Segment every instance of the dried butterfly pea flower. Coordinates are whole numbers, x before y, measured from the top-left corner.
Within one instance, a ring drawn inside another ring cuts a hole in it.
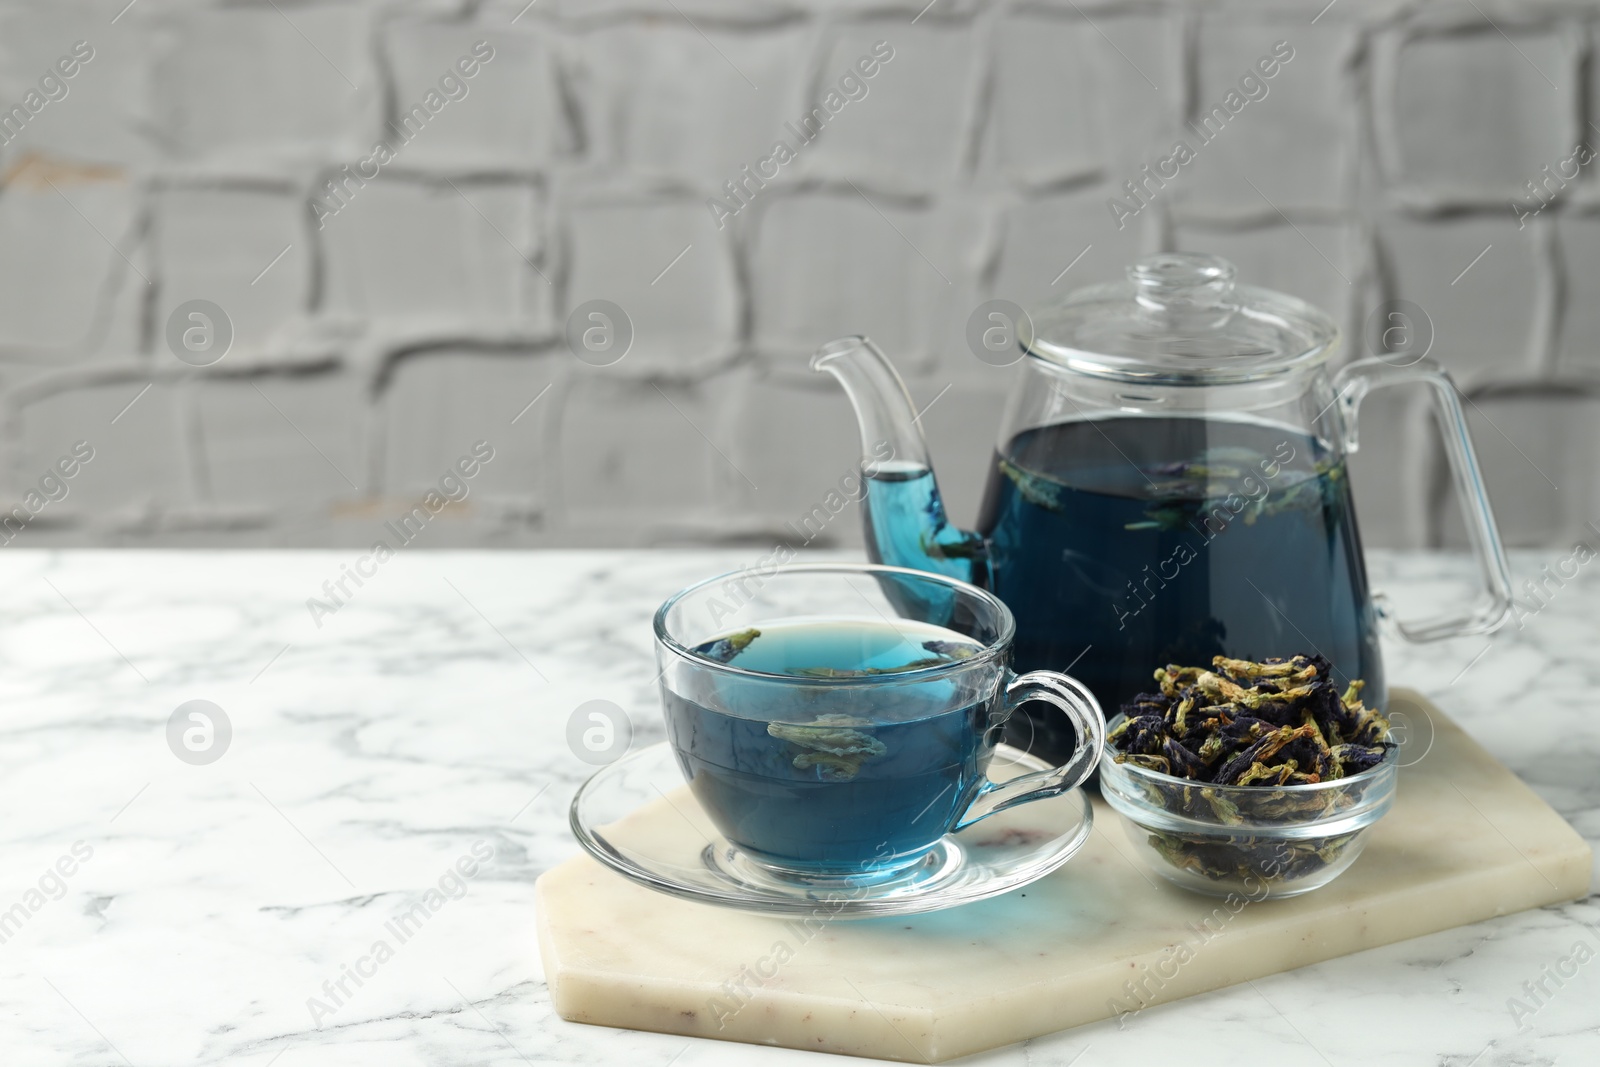
[[[980,645],[970,642],[959,642],[935,639],[921,642],[923,649],[947,660],[962,660],[970,658],[982,650]]]
[[[1341,695],[1332,683],[1330,663],[1322,656],[1297,656],[1259,662],[1216,656],[1210,669],[1169,665],[1153,672],[1161,692],[1140,694],[1122,708],[1128,718],[1110,737],[1114,753],[1165,757],[1178,776],[1222,784],[1310,784],[1344,777],[1377,764],[1386,749],[1387,720],[1360,702],[1361,681],[1352,682]],[[1169,739],[1181,748],[1174,753],[1164,747]]]
[[[1032,473],[1012,463],[1004,457],[997,462],[1000,473],[1013,482],[1023,500],[1038,507],[1051,511],[1060,512],[1064,509],[1060,496],[1062,486]]]
[[[1149,838],[1150,845],[1172,865],[1212,879],[1259,879],[1269,882],[1296,880],[1335,862],[1357,835],[1353,833],[1290,843],[1253,838],[1226,840],[1196,835],[1152,833]]]
[[[947,663],[953,661],[940,657],[926,657],[893,667],[844,668],[824,667],[802,667],[790,669],[787,673],[801,677],[826,678],[857,678],[899,673]]]
[[[1167,734],[1166,723],[1159,717],[1151,714],[1127,719],[1110,733],[1109,739],[1114,746],[1129,754],[1140,755],[1156,755],[1160,753],[1160,746]]]
[[[796,769],[804,770],[816,767],[824,779],[834,781],[846,781],[854,778],[865,761],[886,755],[887,748],[882,741],[861,729],[873,725],[869,719],[839,714],[825,714],[806,724],[774,722],[767,724],[767,733],[803,750],[790,761]]]
[[[1165,755],[1139,754],[1129,754],[1120,761],[1126,762],[1165,774],[1171,773],[1171,762]]]
[[[1256,663],[1249,661],[1218,656],[1213,663],[1214,668],[1233,678],[1252,681],[1265,679],[1286,680],[1295,685],[1301,685],[1315,680],[1318,668],[1308,658],[1301,656],[1278,662]]]
[[[836,678],[866,677],[897,673],[958,662],[970,658],[982,649],[976,644],[937,640],[922,641],[922,648],[934,654],[891,667],[839,668],[831,667],[803,667],[791,669],[788,673],[801,677]]]
[[[1351,743],[1338,746],[1335,752],[1344,770],[1344,776],[1349,776],[1369,769],[1380,763],[1391,745],[1385,742],[1378,745],[1368,746]]]
[[[1260,453],[1231,446],[1216,446],[1204,450],[1192,459],[1148,465],[1141,468],[1148,486],[1149,505],[1143,510],[1144,520],[1124,524],[1128,530],[1156,529],[1168,531],[1186,527],[1196,516],[1210,514],[1221,505],[1247,525],[1254,525],[1260,517],[1291,511],[1331,512],[1342,506],[1341,484],[1345,472],[1341,459],[1319,459],[1305,477],[1277,483],[1271,493],[1257,493],[1260,483],[1256,472],[1268,470]]]
[[[746,648],[760,635],[760,630],[752,628],[696,647],[694,651],[718,662],[728,663]]]
[[[1197,754],[1193,753],[1171,737],[1166,737],[1162,744],[1162,755],[1166,757],[1173,769],[1167,772],[1179,777],[1194,777],[1196,773],[1204,769],[1204,765]]]
[[[1198,783],[1183,790],[1175,813],[1226,826],[1241,826],[1247,821],[1224,793],[1207,785],[1261,788],[1263,796],[1249,807],[1251,823],[1297,822],[1329,817],[1355,802],[1349,794],[1326,790],[1299,791],[1292,787],[1335,781],[1376,767],[1394,745],[1386,740],[1388,720],[1359,700],[1363,682],[1354,680],[1341,694],[1333,682],[1331,664],[1319,654],[1256,662],[1217,656],[1209,669],[1170,664],[1153,672],[1160,692],[1139,694],[1122,707],[1127,719],[1107,736],[1114,759]],[[1156,833],[1148,840],[1172,864],[1217,880],[1270,870],[1270,880],[1299,878],[1336,859],[1356,833],[1286,843],[1273,837]]]
[[[1284,766],[1292,763],[1299,766],[1296,760],[1278,755],[1295,740],[1308,737],[1314,728],[1308,725],[1297,728],[1282,727],[1266,734],[1244,751],[1233,757],[1206,779],[1220,784],[1235,785],[1250,784],[1241,779],[1256,766],[1271,767]],[[1260,779],[1261,775],[1256,771],[1255,778]]]

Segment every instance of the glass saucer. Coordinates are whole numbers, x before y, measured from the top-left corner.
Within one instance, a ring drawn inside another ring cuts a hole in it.
[[[607,867],[651,889],[701,903],[774,914],[820,914],[836,918],[861,918],[929,912],[996,896],[1035,881],[1064,864],[1089,839],[1093,817],[1090,802],[1080,789],[1005,810],[945,837],[921,861],[887,879],[864,885],[816,880],[806,884],[773,877],[720,836],[686,784],[670,746],[663,742],[635,751],[596,772],[577,792],[570,809],[570,825],[582,846]],[[1001,744],[992,758],[988,776],[997,782],[1049,766],[1042,760]]]

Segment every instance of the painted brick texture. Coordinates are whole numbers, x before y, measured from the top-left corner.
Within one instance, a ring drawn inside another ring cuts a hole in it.
[[[24,532],[28,544],[362,545],[484,439],[496,455],[430,536],[439,546],[767,544],[854,468],[854,425],[842,393],[805,368],[810,350],[838,334],[868,332],[894,356],[919,406],[954,518],[970,521],[1012,372],[977,361],[963,340],[968,313],[992,297],[1035,306],[1161,249],[1217,251],[1236,262],[1242,278],[1299,295],[1331,311],[1351,338],[1381,302],[1404,297],[1429,312],[1438,356],[1462,385],[1509,541],[1537,545],[1573,537],[1597,511],[1595,403],[1600,399],[1600,197],[1587,147],[1600,142],[1600,75],[1592,58],[1600,4],[1422,5],[1343,0],[1327,7],[1272,2],[772,0],[206,2],[0,3],[0,491],[14,501],[80,439],[95,448],[64,499]],[[1372,398],[1353,475],[1370,545],[1455,545],[1463,537],[1420,395]],[[1107,202],[1204,119],[1280,40],[1294,55],[1180,174],[1119,225]],[[220,361],[180,360],[171,347],[196,299],[221,307],[232,346]],[[627,312],[627,355],[573,353],[570,337],[619,324],[587,316],[598,299]],[[845,102],[814,139],[796,136],[830,91]],[[774,178],[754,175],[779,138],[798,146]],[[860,543],[854,514],[825,531],[827,543]]]

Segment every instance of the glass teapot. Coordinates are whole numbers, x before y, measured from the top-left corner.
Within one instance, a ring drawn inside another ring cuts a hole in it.
[[[1235,284],[1233,265],[1215,256],[1167,253],[1140,260],[1122,283],[1089,287],[1017,325],[1016,341],[1024,368],[1008,403],[975,532],[948,522],[909,393],[884,354],[865,337],[843,338],[818,349],[811,366],[837,376],[855,408],[863,438],[866,544],[872,560],[956,576],[996,592],[1016,617],[1015,668],[1065,670],[1087,684],[1108,714],[1152,684],[1152,671],[1164,664],[1209,665],[1216,654],[1249,659],[1317,653],[1328,658],[1341,685],[1359,677],[1368,706],[1387,706],[1378,638],[1380,620],[1415,642],[1494,630],[1511,605],[1508,567],[1454,384],[1436,361],[1404,355],[1360,359],[1330,372],[1340,333],[1327,315],[1296,297]],[[1486,592],[1465,612],[1407,622],[1392,618],[1383,597],[1369,591],[1345,458],[1357,449],[1357,408],[1372,388],[1407,383],[1428,384]],[[1053,717],[1031,720],[1031,750],[1047,758],[1071,752],[1071,733]]]

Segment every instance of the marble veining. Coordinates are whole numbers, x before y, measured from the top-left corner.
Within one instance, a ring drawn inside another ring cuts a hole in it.
[[[568,1024],[551,1012],[534,941],[533,879],[577,850],[566,828],[566,801],[591,769],[567,748],[567,717],[583,701],[609,699],[629,711],[638,743],[660,739],[648,618],[659,600],[693,579],[750,562],[759,552],[735,549],[699,552],[401,553],[317,627],[305,603],[360,553],[5,553],[0,562],[9,609],[0,623],[3,872],[0,881],[0,1039],[7,1064],[518,1064],[803,1062],[801,1054]],[[1600,899],[1592,897],[1357,954],[1142,1012],[1123,1029],[1108,1021],[974,1057],[1003,1067],[1133,1065],[1211,1045],[1221,1063],[1247,1047],[1284,1064],[1457,1065],[1584,1063],[1600,1059],[1600,958],[1568,965],[1579,941],[1600,950]],[[1386,648],[1392,682],[1421,690],[1481,740],[1512,723],[1496,753],[1594,844],[1600,838],[1600,720],[1590,710],[1599,680],[1600,581],[1586,569],[1496,638]],[[1372,553],[1373,582],[1413,612],[1467,595],[1466,562],[1437,555]],[[169,748],[168,721],[179,704],[199,698],[223,708],[233,734],[221,759],[195,766]],[[1559,557],[1518,556],[1519,580]],[[1511,997],[1534,1009],[1513,1016]]]

